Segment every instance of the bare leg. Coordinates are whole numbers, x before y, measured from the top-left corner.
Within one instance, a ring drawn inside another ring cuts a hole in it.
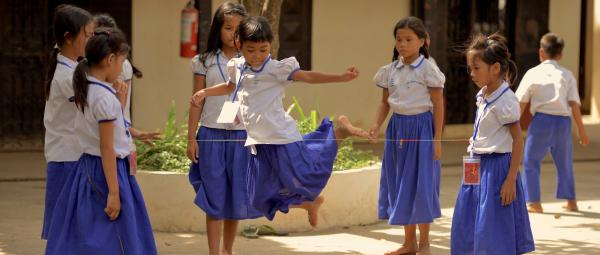
[[[431,253],[430,249],[429,236],[430,228],[430,224],[418,224],[419,232],[419,252],[416,254],[423,255],[430,255]]]
[[[294,205],[290,207],[295,208],[301,208],[306,210],[308,214],[308,218],[309,222],[312,227],[316,227],[318,224],[318,212],[320,208],[324,201],[324,197],[320,195],[313,201],[307,201],[299,205]]]
[[[404,225],[405,236],[405,240],[403,245],[398,249],[394,251],[386,252],[385,255],[395,255],[410,254],[414,254],[418,251],[416,236],[416,225],[406,225],[405,227]]]
[[[340,144],[342,140],[348,137],[353,136],[363,137],[368,138],[369,136],[368,132],[362,129],[353,126],[349,120],[347,116],[342,115],[337,118],[337,120],[336,127],[334,131],[335,131],[335,135],[337,140],[338,145]]]
[[[233,246],[239,221],[235,220],[225,220],[224,222],[223,237],[223,245],[221,253],[221,255],[232,255],[233,253]]]
[[[543,213],[543,209],[541,203],[539,201],[535,202],[529,203],[528,208],[528,212],[535,213]]]
[[[219,255],[219,248],[220,244],[221,232],[222,222],[224,221],[214,218],[213,218],[207,215],[206,217],[207,233],[209,252],[210,255]]]
[[[568,211],[576,212],[578,211],[578,207],[577,202],[576,200],[568,200],[566,205],[562,207]]]

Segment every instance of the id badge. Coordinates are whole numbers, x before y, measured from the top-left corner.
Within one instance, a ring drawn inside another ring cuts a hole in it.
[[[463,156],[463,185],[479,185],[480,183],[480,158],[478,157],[467,156]]]
[[[130,170],[130,175],[136,175],[137,171],[137,154],[135,150],[134,150],[132,151],[131,151],[129,156]]]
[[[232,102],[228,101],[226,101],[223,106],[220,114],[217,120],[217,123],[224,124],[233,124],[235,120],[240,107],[240,105],[239,101]]]

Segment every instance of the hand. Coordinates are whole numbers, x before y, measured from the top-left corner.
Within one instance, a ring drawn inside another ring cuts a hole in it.
[[[588,137],[586,132],[584,131],[585,132],[580,132],[580,143],[583,147],[587,147],[589,144],[589,137]]]
[[[204,90],[200,90],[193,94],[191,101],[192,105],[196,107],[200,107],[202,102],[206,97]]]
[[[358,69],[354,67],[349,67],[341,76],[341,81],[343,82],[347,82],[352,80],[358,77],[359,73]]]
[[[190,160],[194,163],[198,163],[199,155],[199,148],[197,143],[194,138],[194,140],[192,140],[188,141],[187,151],[187,155]]]
[[[439,160],[441,158],[442,152],[442,148],[441,141],[437,140],[438,141],[434,141],[434,160]]]
[[[117,96],[120,98],[127,96],[128,91],[128,87],[129,85],[123,81],[117,80],[112,84],[113,87],[116,91]]]
[[[380,132],[380,128],[379,125],[375,124],[373,124],[371,128],[370,128],[368,132],[369,134],[369,139],[371,142],[375,142],[376,138],[377,139]]]
[[[134,128],[130,128],[130,132],[133,138],[142,142],[152,147],[155,145],[152,142],[152,141],[160,139],[161,133],[159,132],[150,132],[138,130]]]
[[[121,207],[120,198],[118,193],[110,193],[109,191],[109,194],[107,198],[107,203],[106,207],[104,211],[107,215],[111,221],[113,221],[117,219],[120,213]]]
[[[501,191],[502,206],[507,206],[509,205],[515,200],[516,196],[516,180],[515,178],[507,177],[502,186]]]

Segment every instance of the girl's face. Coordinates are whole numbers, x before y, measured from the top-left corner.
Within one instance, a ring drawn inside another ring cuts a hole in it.
[[[241,46],[241,52],[245,59],[248,64],[255,69],[260,67],[264,62],[270,54],[271,50],[271,43],[267,41],[259,42],[245,41]]]
[[[104,63],[107,71],[106,76],[106,81],[110,83],[112,83],[116,81],[121,73],[123,64],[127,56],[127,54],[110,54],[109,56],[105,58]]]
[[[80,31],[74,38],[72,37],[69,38],[65,41],[67,45],[71,46],[78,57],[81,56],[85,56],[85,47],[89,39],[93,36],[94,26],[94,22],[90,21],[87,25],[83,27]]]
[[[225,15],[224,18],[224,22],[221,28],[220,35],[221,33],[221,40],[223,44],[223,46],[231,48],[235,48],[235,44],[234,42],[235,38],[234,34],[243,18],[242,16],[233,14],[234,15]]]
[[[419,38],[417,34],[413,30],[409,28],[401,28],[396,30],[396,41],[395,48],[403,58],[411,58],[418,55],[420,49],[424,44],[426,40]]]
[[[470,50],[467,54],[467,62],[470,75],[473,82],[480,88],[484,87],[488,85],[499,78],[499,64],[497,63],[490,65],[481,60],[481,57],[479,56],[477,51]]]

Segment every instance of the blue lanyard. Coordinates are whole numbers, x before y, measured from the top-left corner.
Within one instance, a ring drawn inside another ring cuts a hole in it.
[[[228,81],[225,76],[220,64],[219,57],[220,54],[218,53],[216,56],[217,66],[221,76],[224,82],[227,83]]]
[[[59,61],[56,62],[59,64],[61,64],[69,68],[69,69],[73,69],[74,68],[65,62],[59,60]]]
[[[480,122],[488,107],[489,106],[496,102],[504,93],[510,89],[509,87],[508,87],[504,89],[499,96],[490,102],[488,102],[485,98],[484,101],[486,103],[482,112],[480,116],[477,112],[477,119],[475,125],[475,127],[472,139],[475,140],[477,136],[480,124]]]
[[[240,70],[240,76],[236,85],[236,89],[235,90],[232,98],[232,102],[234,102],[236,100],[238,91],[241,86],[241,84],[244,78],[244,72],[247,68],[248,67],[244,65],[240,67],[237,68]]]
[[[104,84],[97,82],[93,81],[89,81],[90,84],[96,85],[101,87],[107,90],[113,94],[116,98],[116,92],[114,92],[111,88]],[[121,107],[122,112],[123,122],[125,128],[125,132],[128,137],[130,137],[130,133],[128,130],[128,129],[130,126],[124,117],[124,111]]]

